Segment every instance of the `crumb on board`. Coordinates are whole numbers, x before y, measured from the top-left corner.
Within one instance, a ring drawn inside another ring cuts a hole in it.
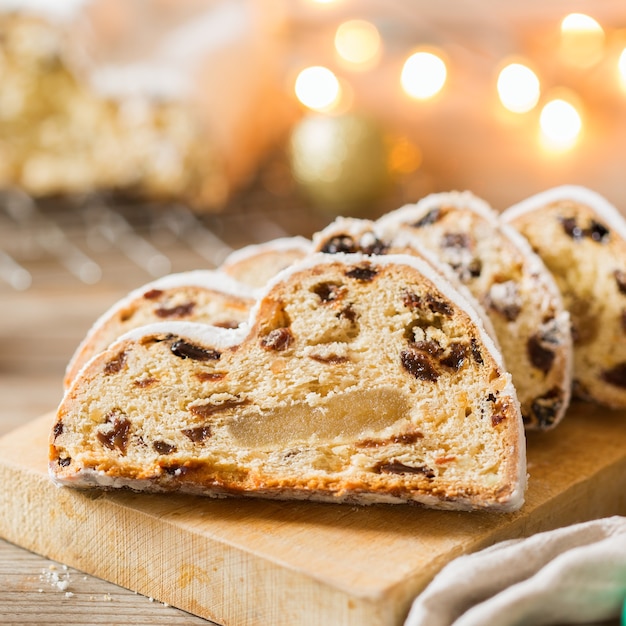
[[[65,597],[71,597],[75,594],[68,595],[67,591],[71,581],[71,578],[67,566],[63,565],[59,573],[58,568],[55,564],[51,564],[48,568],[43,568],[38,579],[42,582],[48,583],[52,588],[62,592],[67,592]],[[43,592],[43,588],[37,591]]]
[[[71,574],[67,565],[59,565],[52,563],[48,567],[42,568],[39,575],[39,582],[49,584],[52,589],[64,593],[64,598],[69,599],[76,596],[76,592],[69,590],[70,584],[72,581]],[[116,599],[109,593],[98,596],[90,595],[87,600],[94,602],[97,601],[112,602]],[[154,597],[147,597],[150,603],[156,602],[164,607],[171,606],[165,602],[158,602]],[[43,586],[36,589],[38,593],[44,593],[45,589]],[[88,576],[82,575],[82,581],[88,581]],[[141,595],[136,591],[132,591],[136,595]]]

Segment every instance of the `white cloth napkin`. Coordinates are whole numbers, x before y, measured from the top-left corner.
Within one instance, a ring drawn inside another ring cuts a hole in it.
[[[502,542],[476,553],[458,558],[448,564],[416,599],[404,626],[497,626],[563,624],[578,624],[615,618],[620,615],[626,596],[626,517],[615,516],[536,534],[528,538]]]

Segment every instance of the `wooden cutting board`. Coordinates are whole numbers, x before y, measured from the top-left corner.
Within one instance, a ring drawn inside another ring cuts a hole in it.
[[[363,507],[237,499],[216,500],[183,496],[144,495],[127,492],[83,492],[52,486],[47,476],[47,441],[53,415],[46,415],[0,439],[0,536],[31,551],[228,626],[336,625],[391,626],[402,624],[412,600],[449,560],[502,540],[612,514],[626,514],[626,412],[611,412],[582,405],[574,407],[554,432],[528,435],[529,485],[525,507],[513,514],[442,512],[401,505]]]

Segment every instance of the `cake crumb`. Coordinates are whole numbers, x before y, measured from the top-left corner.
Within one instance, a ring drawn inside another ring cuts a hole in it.
[[[40,573],[39,580],[48,584],[59,591],[63,592],[67,591],[71,581],[70,573],[67,570],[67,566],[63,566],[63,570],[60,574],[56,565],[54,564],[50,564],[47,569],[43,568]]]

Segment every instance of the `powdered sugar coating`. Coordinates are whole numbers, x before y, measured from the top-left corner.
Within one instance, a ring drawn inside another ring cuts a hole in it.
[[[195,270],[191,271],[167,275],[136,288],[114,304],[95,321],[88,335],[98,328],[116,312],[123,309],[135,300],[150,290],[163,290],[181,287],[193,286],[208,289],[241,298],[257,298],[259,294],[257,290],[239,282],[218,270]]]
[[[338,217],[321,231],[314,234],[312,238],[313,246],[314,250],[321,251],[320,246],[330,237],[347,235],[358,240],[361,237],[366,233],[372,232],[376,235],[376,223],[370,220],[342,216]]]
[[[110,476],[103,471],[84,469],[70,477],[59,477],[49,468],[49,475],[52,483],[57,487],[118,489],[127,488],[136,492],[159,493],[168,493],[171,491],[152,480],[132,479]],[[351,492],[341,495],[318,492],[297,492],[278,489],[266,490],[260,489],[255,492],[256,497],[273,500],[292,500],[326,502],[332,504],[357,504],[361,505],[388,504],[404,504],[405,499],[390,494],[378,493],[374,494],[360,493],[357,499]],[[470,500],[459,497],[454,504],[446,502],[435,496],[421,495],[415,501],[429,508],[472,511],[475,507]],[[507,503],[492,505],[491,510],[503,513],[517,511],[523,502],[526,486],[525,475],[523,481],[518,481]],[[228,491],[220,492],[219,488],[213,488],[211,493],[196,485],[177,481],[178,476],[172,476],[172,483],[178,482],[178,491],[187,495],[210,497],[219,499],[233,496]]]
[[[530,212],[552,203],[569,200],[588,206],[612,228],[622,239],[626,241],[626,221],[618,209],[600,194],[583,186],[569,185],[555,187],[530,197],[506,209],[502,214],[502,219],[507,222],[511,222],[524,213]]]
[[[214,290],[230,295],[243,298],[253,298],[257,296],[256,290],[238,281],[218,270],[193,270],[191,271],[171,274],[164,276],[132,291],[126,299],[131,300],[140,295],[147,290],[152,289],[165,289],[188,286],[196,286]]]
[[[111,347],[129,340],[136,341],[148,336],[170,334],[186,338],[196,343],[222,350],[238,345],[244,340],[249,331],[249,324],[245,323],[234,329],[224,328],[200,323],[184,321],[171,321],[167,322],[158,322],[135,328],[120,336],[118,340]]]

